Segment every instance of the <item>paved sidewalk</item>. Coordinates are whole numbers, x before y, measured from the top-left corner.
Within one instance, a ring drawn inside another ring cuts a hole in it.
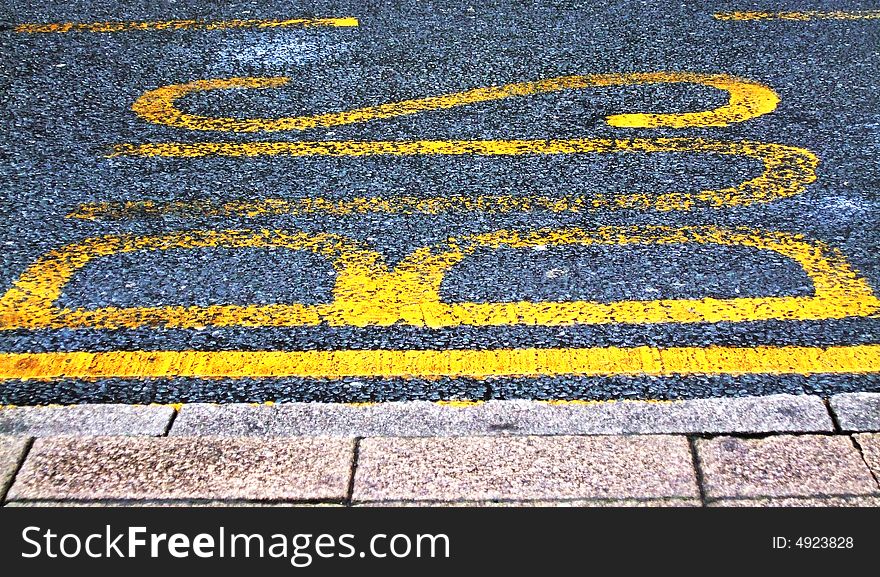
[[[491,401],[483,403],[390,403],[371,405],[307,404],[143,406],[87,405],[64,407],[8,407],[0,410],[0,478],[5,506],[52,504],[249,504],[404,505],[723,506],[880,505],[880,394],[858,393],[830,397],[779,395],[762,397],[662,402],[544,403],[528,401]]]

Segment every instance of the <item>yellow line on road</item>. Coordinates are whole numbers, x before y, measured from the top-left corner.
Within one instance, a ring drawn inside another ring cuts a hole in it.
[[[563,140],[467,140],[385,141],[278,141],[118,144],[109,156],[198,158],[211,156],[246,157],[281,155],[300,157],[323,156],[346,157],[427,155],[470,155],[493,156],[632,153],[697,153],[749,158],[762,161],[764,169],[760,175],[730,187],[690,192],[678,191],[659,193],[588,194],[578,193],[568,198],[556,198],[533,195],[486,195],[473,198],[454,196],[431,197],[357,198],[346,200],[319,198],[296,200],[274,199],[226,203],[219,210],[219,214],[256,216],[268,214],[308,214],[313,213],[346,214],[375,212],[398,213],[438,213],[454,210],[483,210],[489,212],[508,212],[544,208],[556,212],[601,209],[655,209],[663,211],[709,207],[744,206],[759,202],[769,202],[799,194],[816,179],[817,157],[809,150],[787,145],[746,141],[727,142],[693,138],[618,139],[588,138]],[[127,204],[99,203],[82,207],[68,216],[87,219],[126,216]],[[129,207],[135,212],[141,209],[153,214],[182,209],[198,217],[199,206],[176,207],[172,205],[136,204]]]
[[[71,22],[45,23],[27,23],[16,25],[14,31],[22,33],[110,32],[154,30],[213,30],[236,29],[262,29],[292,27],[356,27],[360,24],[356,18],[343,17],[341,18],[307,18],[285,19],[239,19],[223,21],[208,21],[191,19],[156,21],[124,21],[83,23]]]
[[[325,323],[335,326],[389,326],[399,324],[433,327],[530,325],[553,326],[581,324],[752,321],[775,319],[803,320],[868,316],[880,311],[880,303],[865,280],[859,277],[837,250],[796,235],[740,229],[726,230],[713,227],[602,227],[595,230],[565,228],[528,231],[505,230],[447,239],[445,243],[418,248],[390,269],[380,253],[355,240],[334,234],[260,230],[190,231],[143,237],[111,235],[89,239],[47,253],[28,268],[0,299],[0,330],[52,328],[135,328],[141,326],[187,328],[210,326],[313,326]],[[634,245],[676,246],[685,244],[739,246],[775,252],[798,263],[814,285],[812,296],[714,298],[600,302],[586,301],[443,302],[440,288],[448,271],[482,249],[607,245],[624,247]],[[93,259],[124,253],[219,247],[230,249],[261,248],[304,250],[328,259],[336,271],[332,302],[313,305],[282,303],[258,305],[230,305],[76,309],[59,308],[56,304],[67,282]]]
[[[144,93],[132,104],[132,110],[142,118],[150,122],[192,130],[234,132],[254,132],[297,131],[358,123],[517,97],[588,88],[661,84],[691,84],[707,86],[727,92],[729,96],[727,104],[714,109],[694,112],[664,113],[627,113],[610,115],[605,119],[610,126],[633,128],[653,128],[722,127],[773,112],[779,103],[779,96],[770,88],[760,83],[724,74],[708,74],[669,72],[599,74],[557,77],[533,81],[477,88],[459,92],[395,102],[343,111],[296,117],[254,118],[211,117],[186,113],[176,107],[176,101],[190,94],[217,90],[266,89],[282,87],[290,81],[290,77],[241,77],[198,80],[186,83],[162,86]]]
[[[764,163],[764,174],[733,187],[695,192],[675,192],[659,194],[581,195],[565,198],[502,196],[415,198],[357,198],[342,202],[318,197],[294,202],[269,198],[251,203],[227,203],[220,211],[232,214],[266,214],[327,212],[337,214],[376,212],[401,213],[438,213],[456,209],[506,212],[546,207],[558,212],[600,209],[632,208],[666,210],[686,210],[696,207],[740,206],[795,195],[816,179],[815,168],[819,160],[808,150],[779,144],[751,142],[718,142],[695,138],[620,139],[586,138],[567,140],[548,139],[532,140],[304,141],[118,143],[109,156],[198,158],[208,156],[248,157],[269,155],[308,156],[514,155],[537,154],[614,153],[622,152],[705,153],[756,158]],[[757,82],[728,75],[670,72],[643,73],[566,76],[480,88],[341,111],[304,116],[269,118],[210,117],[186,113],[177,107],[177,101],[193,93],[218,90],[279,88],[289,82],[289,77],[248,77],[198,80],[182,84],[166,85],[143,93],[131,107],[134,112],[149,122],[190,130],[232,132],[298,131],[373,121],[503,99],[584,88],[679,83],[708,86],[728,93],[728,103],[710,110],[672,113],[623,113],[606,116],[608,125],[625,128],[654,128],[723,127],[773,112],[779,102],[777,94],[769,87]],[[109,214],[123,216],[117,203],[85,205],[68,216],[89,219]],[[148,202],[130,206],[131,210],[163,211]]]
[[[717,13],[713,15],[715,19],[729,21],[794,20],[798,21],[819,20],[853,20],[880,19],[880,10],[867,10],[863,11],[784,11],[778,12],[760,11]]]
[[[528,401],[539,405],[562,406],[594,406],[615,404],[631,404],[670,405],[686,403],[687,399],[625,399],[566,399],[532,400]],[[356,409],[369,409],[389,403],[402,404],[427,402],[444,408],[461,409],[466,409],[486,404],[486,400],[460,399],[433,401],[372,401],[323,403],[327,406],[341,406]],[[52,403],[33,405],[0,404],[0,411],[22,409],[46,409],[50,410],[89,404],[72,402],[63,404],[59,403]],[[145,406],[162,407],[170,407],[179,413],[185,406],[194,404],[220,406],[220,402],[193,403],[127,403],[128,407],[141,407]],[[298,401],[268,401],[252,402],[246,404],[255,407],[271,407],[277,405],[291,404]]]
[[[29,380],[48,381],[67,378],[77,379],[190,377],[201,378],[267,378],[290,377],[323,378],[366,377],[438,378],[443,377],[526,377],[572,375],[595,376],[628,375],[755,374],[880,373],[880,344],[830,347],[681,347],[661,349],[651,347],[558,349],[430,350],[256,351],[149,351],[0,353],[0,380]]]

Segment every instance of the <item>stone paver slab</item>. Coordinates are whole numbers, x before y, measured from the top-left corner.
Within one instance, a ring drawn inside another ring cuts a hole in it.
[[[6,493],[18,469],[22,459],[27,449],[30,439],[26,437],[16,436],[0,436],[0,501]]]
[[[875,493],[877,488],[866,465],[849,438],[845,436],[806,435],[802,436],[779,435],[762,439],[749,439],[725,437],[697,441],[698,462],[702,470],[705,491],[709,498],[734,497],[763,497],[810,496]]]
[[[880,479],[880,433],[872,434],[863,434],[853,435],[860,448],[865,461],[872,471],[876,479]]]
[[[56,437],[36,440],[9,494],[9,500],[62,500],[183,499],[340,500],[346,497],[353,457],[353,441],[348,439],[299,438],[273,439],[106,437]]]
[[[13,434],[24,434],[32,436],[91,435],[136,435],[159,436],[164,435],[175,411],[171,406],[151,405],[98,404],[80,405],[60,406],[11,407],[0,410],[0,433]]]
[[[34,508],[43,507],[67,507],[71,508],[88,507],[194,507],[202,508],[221,507],[340,507],[344,505],[335,502],[321,503],[305,503],[294,501],[234,501],[222,500],[200,501],[179,500],[167,501],[132,500],[88,501],[63,501],[59,500],[49,501],[14,501],[7,503],[5,507],[30,507]]]
[[[672,498],[670,499],[654,499],[638,500],[634,499],[592,500],[569,500],[561,501],[557,500],[525,501],[440,501],[436,502],[426,501],[386,501],[358,503],[354,506],[364,507],[486,507],[624,507],[654,508],[659,507],[698,507],[703,506],[698,499]]]
[[[633,401],[585,403],[548,403],[520,400],[487,402],[462,406],[427,402],[383,403],[366,406],[312,403],[285,403],[272,406],[240,404],[226,405],[192,404],[183,407],[171,430],[171,435],[205,435],[228,436],[255,435],[303,435],[380,436],[550,435],[753,432],[831,432],[833,423],[821,398],[807,395],[772,395],[763,397],[700,399],[676,402],[655,402]]]
[[[506,437],[368,438],[361,442],[353,496],[356,501],[400,501],[423,500],[452,501],[480,501],[498,499],[527,500],[552,500],[557,499],[699,497],[688,443],[686,437],[660,436],[586,436],[582,437]]]
[[[830,400],[831,407],[843,431],[880,431],[880,393],[847,393],[833,396]]]
[[[709,502],[706,506],[713,507],[876,507],[880,506],[880,497],[862,496],[848,496],[846,497],[801,497],[742,499],[721,499]]]

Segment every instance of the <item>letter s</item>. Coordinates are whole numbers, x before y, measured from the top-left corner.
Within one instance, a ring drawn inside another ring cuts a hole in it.
[[[30,526],[25,528],[22,532],[22,538],[27,542],[35,546],[36,548],[36,552],[32,554],[22,553],[22,557],[27,558],[31,558],[39,556],[41,553],[41,547],[38,542],[28,538],[27,534],[32,531],[40,531],[40,527]]]

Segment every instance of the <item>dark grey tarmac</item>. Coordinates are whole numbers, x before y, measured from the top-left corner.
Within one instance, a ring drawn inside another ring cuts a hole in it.
[[[189,229],[275,229],[332,232],[367,242],[393,266],[416,248],[492,230],[643,225],[745,227],[799,234],[837,248],[875,291],[880,294],[880,20],[718,21],[712,13],[754,9],[750,2],[527,1],[459,2],[402,1],[104,2],[84,1],[5,2],[0,7],[0,217],[0,292],[5,292],[26,268],[45,252],[86,238],[114,234],[150,235]],[[722,106],[723,92],[690,84],[569,91],[497,101],[373,122],[288,134],[203,133],[147,123],[131,112],[131,104],[147,89],[199,79],[239,76],[291,76],[289,85],[276,89],[190,95],[185,108],[210,116],[288,116],[311,114],[564,75],[659,71],[724,73],[765,83],[781,96],[776,112],[724,128],[651,129],[648,136],[775,142],[811,149],[819,158],[818,180],[799,196],[743,207],[664,212],[641,210],[570,212],[312,215],[193,217],[176,213],[87,220],[66,217],[84,203],[139,201],[210,203],[268,198],[520,194],[657,192],[725,187],[756,176],[761,166],[752,160],[699,154],[314,158],[271,157],[190,159],[106,157],[116,143],[321,139],[350,140],[618,138],[645,137],[647,131],[607,126],[604,116],[625,111],[681,112]],[[841,319],[692,324],[465,327],[450,328],[388,327],[45,329],[0,331],[0,351],[466,349],[578,346],[824,346],[880,343],[880,316]],[[463,399],[667,399],[804,393],[879,392],[880,374],[854,375],[492,378],[488,379],[121,379],[0,382],[0,404],[309,401],[339,402]],[[766,250],[678,245],[629,249],[593,247],[482,251],[451,270],[440,289],[444,301],[593,300],[810,295],[813,283],[794,263]],[[115,255],[91,262],[68,283],[57,303],[69,307],[322,303],[332,299],[333,271],[323,260],[295,251],[210,249]],[[138,31],[107,33],[22,34],[13,30],[16,23],[121,20],[285,18],[310,16],[357,16],[358,28]],[[875,9],[871,2],[784,0],[775,10]]]

